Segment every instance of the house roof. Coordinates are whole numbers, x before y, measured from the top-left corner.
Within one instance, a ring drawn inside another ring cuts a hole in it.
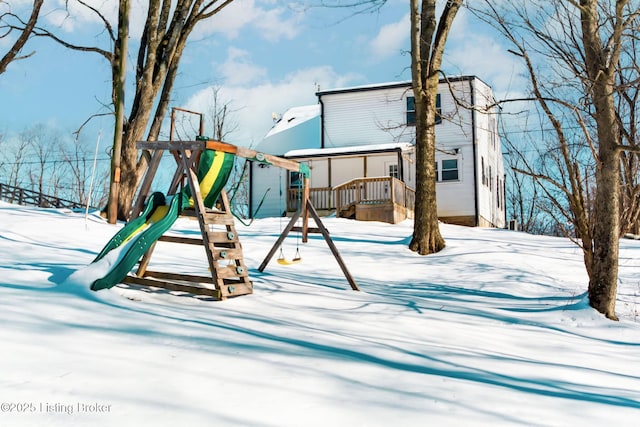
[[[391,143],[387,144],[366,145],[310,149],[304,149],[290,150],[283,155],[288,158],[297,158],[320,157],[340,155],[352,155],[389,152],[398,151],[398,150],[405,151],[411,150],[414,146],[409,143]]]
[[[383,83],[340,88],[316,92],[316,96],[320,97],[324,95],[346,93],[364,91],[389,89],[396,88],[411,87],[412,83],[409,79],[408,81],[403,81]],[[438,80],[442,83],[447,82],[468,81],[476,79],[482,81],[476,75],[463,75],[461,76],[451,76]]]
[[[320,105],[317,104],[312,105],[293,107],[286,111],[265,136],[267,138],[273,135],[291,128],[320,115]]]
[[[282,155],[286,152],[293,149],[299,149],[316,148],[320,146],[320,106],[317,104],[305,106],[294,107],[287,110],[257,146],[256,150],[262,152],[275,155]]]

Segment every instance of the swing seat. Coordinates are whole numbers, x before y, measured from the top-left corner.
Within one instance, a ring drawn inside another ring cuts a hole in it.
[[[300,257],[296,257],[291,260],[287,260],[286,258],[278,258],[277,260],[278,264],[285,265],[291,265],[298,264],[302,262],[302,258]]]
[[[282,265],[291,265],[298,264],[302,262],[302,258],[300,254],[299,249],[300,248],[296,249],[296,253],[293,259],[289,260],[287,260],[284,256],[284,254],[281,247],[280,255],[278,259],[277,260],[278,263]]]

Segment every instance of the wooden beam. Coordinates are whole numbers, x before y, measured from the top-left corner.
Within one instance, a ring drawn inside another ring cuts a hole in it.
[[[339,253],[337,248],[331,238],[328,231],[324,226],[320,219],[320,218],[312,204],[309,201],[307,208],[309,212],[315,221],[332,253],[334,256],[347,280],[353,290],[359,291],[359,288],[353,277],[351,275],[344,261],[341,257]]]
[[[191,149],[195,150],[204,148],[233,154],[239,157],[265,164],[270,164],[290,171],[301,172],[305,176],[309,176],[309,170],[307,166],[299,162],[268,154],[259,152],[251,149],[215,140],[201,140],[196,141],[152,141],[154,142],[141,141],[136,144],[137,149],[147,149],[152,150],[157,149],[180,150]]]

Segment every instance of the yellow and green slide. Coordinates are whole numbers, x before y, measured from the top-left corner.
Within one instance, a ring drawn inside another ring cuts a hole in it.
[[[118,259],[106,274],[92,283],[91,289],[95,291],[112,287],[121,282],[150,247],[155,242],[171,227],[184,208],[193,207],[193,200],[187,185],[183,191],[172,197],[168,206],[164,194],[157,192],[150,196],[141,214],[121,228],[105,246],[93,262],[97,262],[113,250],[122,246],[123,253],[119,255]],[[210,150],[204,150],[200,158],[198,172],[198,180],[200,184],[200,192],[206,207],[213,207],[228,180],[232,170],[235,157],[233,154]]]

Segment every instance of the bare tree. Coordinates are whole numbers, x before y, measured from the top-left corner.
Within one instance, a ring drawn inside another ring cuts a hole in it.
[[[121,163],[118,170],[112,171],[112,179],[120,179],[117,203],[117,216],[121,219],[128,219],[132,202],[140,179],[148,164],[149,153],[144,153],[139,158],[136,142],[143,140],[157,140],[166,113],[181,57],[186,45],[188,38],[197,24],[214,16],[232,2],[232,0],[177,0],[149,0],[145,24],[142,34],[136,60],[135,91],[129,112],[124,119],[121,150]],[[68,42],[45,28],[36,28],[36,35],[46,36],[71,49],[99,54],[107,60],[112,70],[112,102],[115,107],[119,99],[120,70],[122,66],[119,33],[100,10],[83,0],[74,0],[95,14],[103,25],[113,48],[109,50],[96,46],[80,45]],[[120,2],[119,22],[125,22],[123,15],[128,11]]]
[[[640,153],[637,151],[640,145],[640,76],[639,37],[629,37],[622,50],[619,70],[617,77],[617,86],[623,88],[617,97],[616,112],[620,124],[619,129],[622,143],[637,150],[635,151],[621,151],[621,180],[622,184],[620,204],[620,224],[621,234],[629,233],[640,234]]]
[[[37,124],[20,133],[20,138],[27,144],[29,161],[28,166],[29,181],[31,189],[42,194],[57,195],[58,187],[52,184],[56,181],[58,173],[58,167],[60,162],[56,161],[55,156],[60,150],[61,143],[58,135],[51,133],[47,134],[45,127],[41,124]]]
[[[61,152],[65,168],[65,178],[64,185],[68,187],[74,196],[69,199],[75,200],[84,205],[90,202],[90,206],[103,206],[107,201],[108,197],[109,170],[105,167],[100,167],[93,171],[94,153],[89,150],[84,142],[76,137],[73,142],[62,147]],[[89,202],[89,189],[93,172],[96,176],[94,180],[95,184],[92,194],[92,200]]]
[[[24,180],[24,173],[23,171],[26,165],[26,159],[28,156],[29,143],[23,138],[18,137],[18,138],[8,141],[3,144],[3,148],[0,152],[0,162],[5,168],[5,174],[8,176],[6,184],[13,186],[21,186]]]
[[[0,74],[4,73],[8,65],[13,61],[24,59],[34,54],[34,52],[24,55],[19,54],[28,40],[37,22],[42,4],[44,0],[34,0],[30,16],[26,22],[22,20],[19,16],[11,12],[8,2],[0,0],[0,39],[10,36],[12,32],[17,31],[19,34],[14,42],[9,48],[8,52],[4,56],[0,58]],[[9,7],[8,11],[2,11],[3,5]]]
[[[615,304],[617,289],[618,254],[620,229],[621,156],[625,151],[638,152],[637,145],[624,142],[622,136],[625,125],[617,114],[616,102],[630,86],[620,84],[620,71],[626,67],[623,54],[637,34],[639,7],[633,0],[602,1],[594,0],[569,1],[509,0],[502,3],[499,11],[494,3],[486,0],[486,10],[479,14],[495,26],[514,46],[512,52],[523,60],[529,75],[532,94],[553,137],[545,139],[548,144],[538,165],[530,165],[523,171],[535,179],[551,204],[548,213],[556,216],[557,225],[582,247],[589,283],[590,305],[610,319],[616,319]],[[627,81],[638,81],[637,72],[633,78],[625,77]]]
[[[518,144],[510,140],[508,136],[501,139],[507,149],[505,170],[509,184],[506,188],[506,206],[510,216],[509,217],[515,219],[518,225],[518,229],[524,232],[535,234],[552,234],[551,228],[549,224],[549,216],[545,215],[543,207],[544,203],[543,197],[534,179],[529,174],[519,172],[528,168],[530,160],[523,156],[522,152],[515,148]]]

